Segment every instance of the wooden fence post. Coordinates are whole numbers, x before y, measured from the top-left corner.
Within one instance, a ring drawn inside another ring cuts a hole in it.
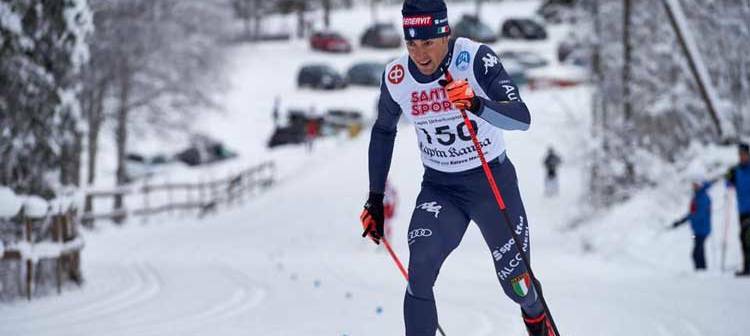
[[[114,211],[118,213],[112,217],[113,221],[117,224],[122,224],[126,217],[125,208],[123,197],[124,196],[122,190],[118,190],[114,197]]]
[[[27,258],[26,263],[27,272],[26,273],[26,291],[27,299],[30,301],[32,297],[32,293],[34,276],[34,267],[33,262],[31,258]],[[31,219],[25,216],[25,213],[23,217],[22,215],[22,220],[24,227],[26,241],[30,244],[32,243],[32,235],[33,231]]]
[[[65,216],[61,213],[53,217],[53,241],[56,242],[62,246],[64,244],[63,233]],[[62,291],[62,272],[64,256],[64,253],[62,253],[57,257],[56,268],[56,274],[57,286],[58,296]]]
[[[84,211],[84,217],[81,223],[85,226],[89,228],[93,228],[94,224],[94,220],[93,217],[85,217],[93,215],[93,195],[91,194],[86,194],[85,200]]]

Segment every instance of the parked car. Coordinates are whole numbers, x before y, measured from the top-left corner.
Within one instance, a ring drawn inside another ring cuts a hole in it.
[[[453,27],[452,26],[453,32],[452,33],[454,37],[464,37],[483,43],[493,43],[497,41],[497,37],[490,27],[483,23],[477,16],[471,15],[463,15],[460,21]]]
[[[233,158],[237,156],[237,154],[226,148],[226,146],[219,141],[211,138],[205,135],[195,135],[191,141],[191,145],[176,156],[179,160],[190,166],[195,166],[208,164]]]
[[[350,84],[354,85],[371,86],[376,87],[380,85],[381,79],[385,68],[385,64],[374,62],[360,62],[351,66],[347,72],[346,77],[346,81]]]
[[[361,112],[356,110],[342,109],[331,109],[327,111],[324,117],[323,123],[335,129],[347,129],[352,126],[357,125],[361,127],[363,123],[363,118]]]
[[[330,31],[321,31],[313,34],[310,38],[310,46],[314,49],[327,52],[348,53],[352,51],[352,46],[348,40],[338,33]]]
[[[125,155],[126,179],[130,181],[146,177],[149,177],[159,172],[167,165],[173,162],[175,160],[171,156],[164,154],[160,154],[149,156],[140,153],[130,152]]]
[[[576,49],[571,52],[561,63],[565,65],[577,66],[578,67],[587,68],[587,69],[591,67],[591,63],[590,56],[587,52],[582,49]]]
[[[306,136],[304,127],[298,127],[295,125],[291,125],[283,127],[279,127],[274,130],[274,132],[269,140],[267,145],[270,149],[278,146],[290,144],[300,144],[305,142],[305,138]]]
[[[367,28],[361,37],[360,42],[362,46],[367,46],[375,48],[388,49],[396,48],[400,47],[402,38],[402,32],[395,27],[394,25],[385,23],[377,23]]]
[[[545,22],[556,24],[570,22],[574,22],[574,16],[572,10],[574,4],[574,0],[547,0],[536,11],[538,15],[544,18]]]
[[[501,25],[501,37],[512,39],[535,40],[542,40],[547,39],[547,32],[545,27],[535,20],[526,18],[509,18]]]
[[[519,63],[526,68],[534,68],[546,66],[548,62],[545,58],[538,54],[528,51],[505,51],[498,53],[500,59],[504,64],[507,60],[511,60]]]
[[[328,89],[326,90],[345,88],[347,84],[344,78],[334,69],[330,66],[325,64],[313,64],[304,66],[300,69],[297,80],[298,87],[309,87],[315,89]]]
[[[558,44],[557,53],[557,57],[559,62],[565,62],[568,57],[576,50],[580,50],[584,47],[580,43],[575,40],[573,36],[569,36],[563,40]]]

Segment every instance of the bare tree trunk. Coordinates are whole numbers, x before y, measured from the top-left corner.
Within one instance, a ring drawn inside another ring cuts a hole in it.
[[[98,141],[102,123],[103,121],[103,101],[106,90],[103,80],[94,90],[88,107],[88,140],[87,144],[88,148],[88,171],[87,182],[90,186],[95,182],[98,151]]]
[[[260,37],[261,33],[261,22],[262,18],[261,7],[261,1],[259,0],[253,0],[253,14],[252,14],[254,22],[254,27],[253,32],[254,36],[254,40],[258,41]]]
[[[378,20],[378,15],[377,10],[378,4],[378,0],[370,0],[370,5],[371,19],[372,23],[376,23]]]
[[[117,159],[116,182],[118,186],[128,183],[128,178],[125,163],[127,144],[128,127],[127,127],[129,108],[128,106],[130,93],[130,75],[126,65],[125,70],[121,72],[120,95],[119,100],[120,106],[117,112],[116,141]],[[119,210],[123,208],[123,200],[122,195],[116,195],[114,203],[114,210]],[[119,216],[113,219],[118,223],[122,222],[123,218]]]
[[[117,162],[116,181],[117,185],[122,185],[128,183],[127,172],[125,166],[127,135],[128,107],[130,84],[130,77],[126,75],[121,82],[120,95],[120,107],[117,112],[116,140],[117,154]]]
[[[300,39],[304,38],[305,34],[305,16],[304,18],[305,7],[304,3],[300,3],[296,5],[297,13],[297,35]]]
[[[631,45],[630,36],[631,14],[631,4],[630,0],[624,0],[623,21],[623,50],[624,54],[623,56],[624,62],[622,75],[623,87],[623,114],[626,122],[630,121],[632,111],[631,110],[630,92],[631,70]]]
[[[327,30],[330,26],[330,20],[331,4],[331,0],[322,0],[323,2],[323,6],[324,14],[323,16],[324,26]]]

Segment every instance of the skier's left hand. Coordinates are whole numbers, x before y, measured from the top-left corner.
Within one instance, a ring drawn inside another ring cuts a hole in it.
[[[478,111],[480,104],[479,98],[475,94],[469,83],[465,80],[455,80],[447,83],[446,82],[445,89],[448,95],[448,98],[453,105],[458,109],[467,110],[474,112]]]
[[[380,241],[384,235],[384,203],[383,205],[384,194],[382,194],[371,192],[362,212],[360,218],[364,230],[362,237],[370,236],[370,237],[377,245]]]

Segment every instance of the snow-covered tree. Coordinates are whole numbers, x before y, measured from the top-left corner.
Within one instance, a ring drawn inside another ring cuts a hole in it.
[[[77,97],[80,87],[77,80],[77,75],[89,56],[86,37],[92,30],[90,10],[86,0],[45,1],[41,0],[11,0],[0,2],[0,114],[0,185],[8,185],[17,192],[52,197],[58,185],[78,184],[81,139],[80,118],[80,104]]]
[[[220,41],[232,10],[227,2],[198,0],[92,0],[96,32],[92,40],[92,58],[85,71],[84,105],[89,127],[89,182],[93,182],[94,177],[98,136],[103,122],[110,121],[114,122],[117,147],[117,182],[121,184],[128,182],[124,162],[132,127],[167,132],[185,129],[194,115],[215,106],[212,96],[218,87],[222,57]]]
[[[687,57],[671,24],[663,1],[605,0],[586,0],[578,2],[584,10],[578,28],[587,31],[580,39],[592,52],[592,62],[596,92],[594,102],[595,143],[592,149],[590,184],[594,199],[606,204],[627,198],[632,190],[657,182],[660,176],[651,169],[658,161],[670,163],[678,162],[691,142],[718,142],[723,140],[700,93],[698,84],[689,66]],[[750,135],[750,117],[748,77],[750,44],[739,42],[750,40],[750,3],[730,0],[701,1],[680,0],[688,18],[688,25],[697,42],[699,51],[706,63],[711,81],[720,99],[719,114],[733,125],[740,135]]]

